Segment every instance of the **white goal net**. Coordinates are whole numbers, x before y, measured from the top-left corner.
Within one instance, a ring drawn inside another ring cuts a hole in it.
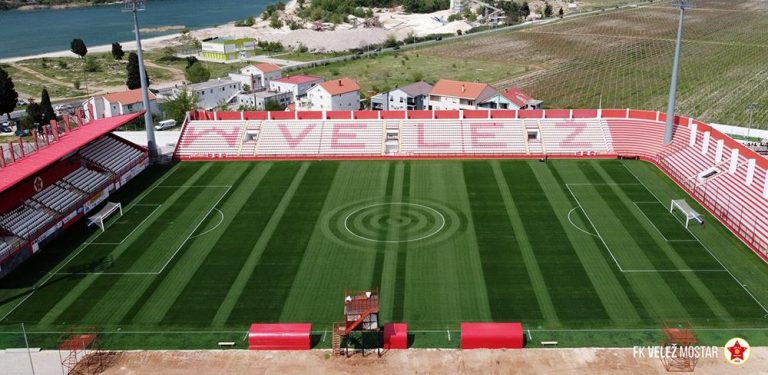
[[[702,216],[698,213],[683,199],[677,200],[671,200],[670,211],[672,214],[676,208],[677,209],[684,214],[686,218],[685,226],[687,229],[690,220],[694,220],[696,222],[700,225],[704,223]]]
[[[105,229],[104,222],[109,216],[115,212],[119,212],[120,216],[122,216],[122,208],[121,203],[107,202],[105,206],[95,214],[88,218],[88,226],[97,225],[103,232]]]

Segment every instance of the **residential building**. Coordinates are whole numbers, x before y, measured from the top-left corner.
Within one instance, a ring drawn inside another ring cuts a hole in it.
[[[256,91],[268,90],[270,81],[281,78],[281,68],[275,64],[265,63],[260,63],[243,67],[239,73],[230,73],[229,78],[233,80],[241,82],[242,85],[248,85],[249,90]]]
[[[297,110],[313,110],[317,111],[330,110],[358,110],[360,107],[359,85],[353,80],[349,78],[341,78],[323,82],[308,90],[306,98],[298,102]]]
[[[82,104],[86,113],[92,114],[94,119],[98,119],[141,112],[144,108],[141,89],[134,89],[121,92],[110,93],[103,95],[91,97]],[[150,111],[155,114],[159,114],[160,110],[158,105],[156,96],[150,91],[149,93]]]
[[[374,110],[423,110],[428,108],[427,99],[433,87],[424,81],[411,84],[386,92],[371,97],[371,108]]]
[[[261,91],[251,91],[249,92],[244,92],[237,95],[237,104],[240,106],[254,108],[257,110],[264,110],[267,101],[273,101],[285,107],[292,103],[293,95],[289,92]]]
[[[257,48],[257,44],[255,40],[250,38],[241,38],[221,37],[202,41],[201,45],[202,50],[200,55],[202,59],[223,62],[231,62],[240,61],[254,56]]]
[[[509,88],[501,91],[500,94],[511,102],[511,105],[509,109],[541,109],[543,106],[543,101],[535,99],[530,96],[518,88]]]
[[[173,89],[174,95],[184,89],[198,96],[198,108],[209,110],[221,105],[226,105],[233,101],[238,94],[242,91],[242,86],[241,82],[227,79],[217,79],[194,84],[190,84],[183,87],[177,87]]]
[[[429,93],[428,109],[441,110],[456,110],[465,109],[470,110],[480,108],[482,104],[499,94],[493,87],[487,84],[483,83],[456,81],[442,79],[437,82]]]
[[[292,95],[292,101],[295,102],[300,98],[305,96],[309,90],[319,84],[323,83],[324,79],[320,77],[304,75],[296,75],[292,76],[271,80],[269,84],[269,90],[277,92],[290,92]]]

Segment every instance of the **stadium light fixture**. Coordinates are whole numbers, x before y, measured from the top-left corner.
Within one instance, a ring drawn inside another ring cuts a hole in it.
[[[142,100],[145,111],[144,115],[148,149],[150,160],[155,160],[157,156],[157,149],[154,131],[154,127],[149,99],[147,80],[143,58],[140,32],[137,13],[146,9],[146,0],[123,0],[124,7],[122,12],[128,12],[133,13],[135,32],[135,36],[140,76]]]
[[[676,40],[671,83],[668,103],[666,123],[664,138],[664,144],[672,143],[675,110],[676,102],[676,96],[678,76],[680,55],[682,34],[683,32],[683,23],[685,10],[694,7],[694,2],[691,0],[673,0],[672,6],[679,8],[679,19]]]

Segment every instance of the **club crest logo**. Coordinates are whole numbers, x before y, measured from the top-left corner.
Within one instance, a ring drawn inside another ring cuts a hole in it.
[[[749,343],[745,339],[738,337],[729,340],[724,347],[724,351],[725,357],[728,363],[735,365],[740,365],[745,363],[749,359],[751,352]]]

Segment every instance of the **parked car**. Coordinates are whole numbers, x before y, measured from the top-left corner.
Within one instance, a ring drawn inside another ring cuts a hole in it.
[[[58,105],[53,108],[55,110],[53,111],[59,112],[70,111],[72,108],[72,106],[68,104],[61,104],[63,105]]]
[[[175,127],[177,123],[176,120],[171,119],[169,120],[160,121],[155,127],[156,130],[162,130],[169,129]]]
[[[17,106],[25,106],[29,104],[29,102],[25,100],[21,99],[18,99],[17,102]]]
[[[0,125],[0,133],[11,133],[13,132],[9,126],[4,125]]]
[[[15,135],[19,137],[28,136],[31,134],[29,130],[27,129],[17,129],[15,133]]]

